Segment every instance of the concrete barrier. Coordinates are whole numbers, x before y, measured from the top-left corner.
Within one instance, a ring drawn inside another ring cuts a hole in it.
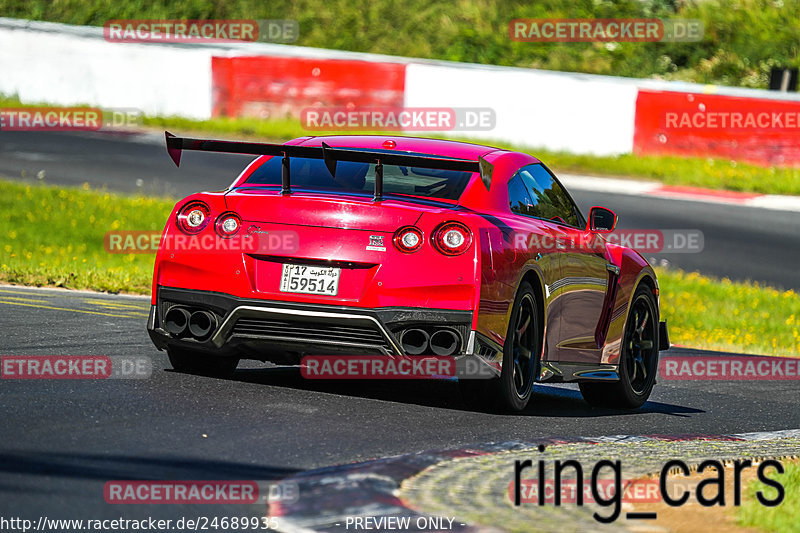
[[[151,115],[178,115],[193,118],[208,118],[211,114],[211,49],[131,43],[109,43],[103,39],[102,28],[82,28],[78,31],[65,31],[65,24],[27,23],[2,19],[0,23],[0,94],[16,95],[24,102],[40,102],[63,105],[84,104],[103,107],[135,108]]]
[[[638,91],[635,119],[634,152],[640,154],[663,154],[729,158],[773,165],[800,165],[800,101],[790,99],[667,91],[642,89]]]
[[[402,107],[404,98],[405,64],[346,59],[266,56],[249,56],[245,57],[212,57],[213,116],[251,116],[267,118],[293,116],[298,117],[304,108],[314,106],[375,106]]]
[[[297,116],[304,106],[375,106],[425,108],[492,108],[497,122],[492,130],[437,132],[448,135],[595,155],[668,153],[682,155],[708,155],[758,161],[767,164],[800,164],[799,129],[795,123],[779,127],[727,128],[670,127],[665,121],[667,112],[744,111],[793,113],[800,108],[800,95],[748,89],[447,62],[262,43],[191,44],[112,43],[104,40],[102,28],[0,18],[0,94],[16,95],[24,102],[140,109],[145,114],[206,119],[215,116]]]
[[[457,132],[461,135],[557,150],[604,155],[631,152],[633,144],[633,129],[637,86],[630,81],[600,76],[556,73],[526,69],[496,68],[467,68],[459,66],[422,65],[412,63],[407,67],[405,101],[407,106],[416,107],[490,107],[495,110],[497,123],[491,131]]]

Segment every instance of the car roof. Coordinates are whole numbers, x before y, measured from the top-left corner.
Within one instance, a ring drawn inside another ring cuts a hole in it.
[[[439,139],[384,135],[333,135],[329,136],[317,136],[304,139],[299,144],[306,146],[320,146],[323,141],[332,147],[357,148],[403,152],[411,152],[472,160],[477,160],[479,156],[492,152],[500,150],[499,148],[471,143]],[[394,141],[396,144],[394,148],[388,148],[383,144],[387,141]]]
[[[457,158],[475,161],[481,156],[487,157],[489,161],[494,167],[492,181],[503,183],[519,165],[541,163],[539,159],[527,153],[510,151],[490,146],[450,140],[390,135],[331,135],[327,136],[310,136],[296,138],[284,144],[316,147],[324,142],[332,148],[359,149],[392,152],[400,151],[444,157]],[[496,187],[493,193],[487,195],[487,188],[477,171],[471,178],[458,200],[458,204],[471,207],[501,209],[503,205],[507,205],[507,198],[502,198]],[[245,183],[251,174],[273,156],[263,155],[252,162],[230,187],[235,188]],[[392,141],[396,143],[394,148],[388,148],[383,145],[387,141]]]

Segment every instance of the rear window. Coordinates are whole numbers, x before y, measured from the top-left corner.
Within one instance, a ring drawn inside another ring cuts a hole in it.
[[[383,194],[397,194],[449,200],[458,200],[471,179],[472,172],[444,170],[388,165],[383,166]],[[335,179],[331,176],[322,159],[292,158],[290,165],[290,180],[292,188],[320,190],[325,191],[374,193],[375,164],[342,161],[338,162]],[[254,171],[246,181],[245,185],[281,185],[281,157],[273,157]]]

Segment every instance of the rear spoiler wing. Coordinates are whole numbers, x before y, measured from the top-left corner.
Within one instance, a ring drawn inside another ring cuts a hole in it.
[[[281,194],[291,194],[290,173],[290,158],[322,159],[330,173],[334,178],[338,161],[360,162],[376,164],[374,200],[379,201],[383,199],[383,164],[433,169],[474,172],[479,172],[482,181],[489,191],[493,165],[481,157],[477,161],[451,158],[442,158],[396,153],[390,153],[334,148],[323,142],[321,147],[233,141],[208,140],[178,137],[165,131],[167,152],[175,164],[179,167],[182,150],[194,150],[258,155],[282,156],[282,177]]]

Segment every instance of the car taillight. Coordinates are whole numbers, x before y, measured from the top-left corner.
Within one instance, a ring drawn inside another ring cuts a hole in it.
[[[218,218],[215,225],[217,233],[221,236],[227,238],[233,237],[239,230],[241,226],[241,218],[236,213],[230,212],[221,214]]]
[[[472,240],[472,234],[468,227],[458,222],[453,221],[449,222],[445,222],[436,229],[433,234],[433,241],[437,250],[446,255],[458,255],[463,253],[470,247]]]
[[[396,231],[393,237],[393,243],[398,250],[404,253],[411,253],[417,251],[422,246],[424,238],[422,231],[415,227],[411,226],[405,226]]]
[[[189,203],[180,210],[177,216],[177,224],[182,231],[189,234],[195,234],[200,232],[208,225],[209,221],[210,209],[205,203],[197,201]]]

